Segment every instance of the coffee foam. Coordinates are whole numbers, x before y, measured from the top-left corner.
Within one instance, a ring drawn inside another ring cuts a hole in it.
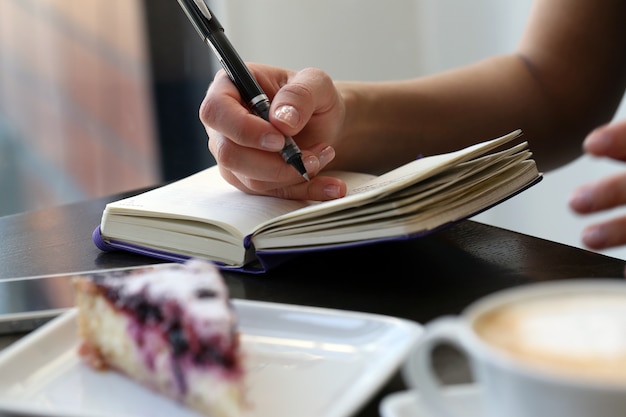
[[[598,295],[575,294],[521,301],[503,306],[481,316],[475,323],[476,332],[488,343],[498,347],[528,363],[570,374],[606,380],[626,382],[626,295],[615,295],[607,293]]]

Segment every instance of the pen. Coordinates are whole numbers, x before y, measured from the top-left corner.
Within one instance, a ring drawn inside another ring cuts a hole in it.
[[[244,100],[256,115],[268,121],[269,117],[270,101],[226,36],[223,28],[209,8],[203,0],[178,0],[178,2],[204,42],[210,46],[231,80],[235,85]],[[291,165],[309,182],[309,178],[304,165],[300,149],[290,136],[285,136],[285,145],[280,153],[284,160]]]

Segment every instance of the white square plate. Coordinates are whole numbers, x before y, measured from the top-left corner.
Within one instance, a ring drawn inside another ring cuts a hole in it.
[[[420,325],[412,321],[386,316],[347,311],[244,300],[233,300],[239,320],[252,408],[247,412],[246,417],[342,417],[352,415],[387,381],[405,359],[422,329]],[[192,417],[198,414],[161,397],[115,372],[96,372],[83,363],[76,353],[79,343],[75,317],[77,312],[72,309],[0,352],[0,411],[35,416],[92,417],[147,416]]]

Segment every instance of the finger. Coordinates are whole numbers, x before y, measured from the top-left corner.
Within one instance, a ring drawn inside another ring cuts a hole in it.
[[[200,119],[207,129],[207,133],[211,138],[214,134],[213,130],[219,131],[227,138],[244,147],[260,149],[272,152],[279,152],[284,145],[284,135],[269,123],[261,118],[251,113],[248,107],[241,100],[239,93],[224,71],[219,71],[210,86],[205,97],[200,105],[199,114]]]
[[[345,197],[347,188],[345,182],[337,178],[325,176],[317,176],[307,182],[303,182],[291,186],[279,188],[270,191],[269,195],[285,199],[324,201]]]
[[[268,152],[243,146],[233,141],[216,131],[210,130],[209,148],[219,165],[226,170],[234,172],[245,182],[247,178],[256,180],[247,186],[257,192],[261,192],[268,188],[274,188],[278,185],[288,185],[303,181],[299,173],[291,166],[286,163],[278,152]],[[302,157],[309,176],[314,176],[319,170],[319,159],[309,152],[305,152]],[[257,186],[256,184],[271,183],[276,185],[272,187]]]
[[[283,85],[272,100],[270,115],[270,121],[283,132],[293,136],[300,132],[309,121],[314,114],[318,117],[326,112],[335,111],[341,108],[338,93],[330,76],[319,69],[307,68],[294,74],[287,83]]]
[[[222,135],[218,132],[212,131],[209,141],[209,148],[219,165],[226,170],[234,172],[249,189],[261,193],[267,190],[302,182],[303,178],[293,167],[287,164],[279,154],[260,151],[255,149],[242,147]],[[310,179],[314,177],[335,158],[334,148],[322,143],[316,145],[307,151],[303,151],[303,162]]]
[[[571,196],[569,202],[570,207],[575,211],[582,214],[592,213],[621,206],[626,204],[626,173],[620,173],[590,184],[583,185],[574,191]]]
[[[582,239],[583,243],[588,247],[595,250],[599,250],[619,246],[626,244],[626,217],[619,217],[608,221],[594,224],[587,227],[583,230]]]
[[[613,123],[597,128],[588,135],[583,144],[584,151],[593,155],[609,157],[621,161],[626,161],[626,121],[622,121]]]
[[[255,181],[251,182],[236,175],[232,172],[221,168],[221,174],[227,181],[241,190],[249,194],[264,195],[285,199],[300,200],[324,201],[345,197],[347,188],[345,182],[334,177],[322,176],[315,177],[308,182],[303,182],[293,185],[276,187],[276,184],[271,184],[275,188],[259,190],[261,184]]]

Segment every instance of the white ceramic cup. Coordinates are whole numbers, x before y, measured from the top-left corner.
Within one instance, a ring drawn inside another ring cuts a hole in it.
[[[479,384],[485,417],[626,417],[626,281],[619,279],[574,279],[525,285],[494,293],[473,303],[460,316],[442,317],[429,323],[403,367],[403,376],[408,385],[418,392],[421,400],[435,417],[467,417],[450,407],[432,364],[433,349],[438,345],[447,344],[457,347],[468,359],[475,383]]]

